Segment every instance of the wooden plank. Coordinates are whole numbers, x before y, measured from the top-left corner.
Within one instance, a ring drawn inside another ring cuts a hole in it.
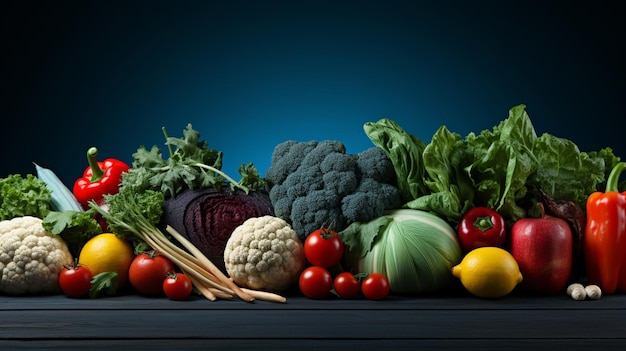
[[[72,299],[62,295],[42,296],[26,296],[20,297],[0,296],[0,311],[19,310],[96,310],[100,309],[165,310],[220,310],[269,310],[337,310],[443,310],[547,310],[561,309],[578,310],[626,310],[626,294],[605,295],[599,300],[575,301],[564,295],[534,297],[520,296],[516,295],[494,300],[481,299],[470,296],[456,297],[406,297],[392,296],[382,301],[371,301],[363,299],[344,300],[336,299],[311,300],[300,296],[290,296],[285,304],[257,301],[249,304],[239,300],[221,300],[214,302],[196,296],[189,301],[172,301],[165,298],[150,298],[133,295],[125,295],[95,299]]]
[[[326,311],[301,310],[290,313],[278,310],[263,310],[255,311],[233,310],[196,311],[152,310],[137,311],[115,310],[97,310],[93,311],[3,311],[2,316],[2,327],[0,331],[0,339],[118,339],[151,339],[160,338],[195,339],[236,338],[253,339],[279,339],[287,337],[298,339],[430,339],[478,338],[491,339],[522,338],[543,339],[615,338],[626,337],[626,315],[623,311],[569,310],[541,312],[536,310],[526,310],[511,311],[503,310],[441,311],[427,310],[418,312],[394,310],[386,311],[348,310]]]
[[[452,350],[466,349],[495,350],[559,349],[578,350],[589,349],[626,350],[626,294],[608,295],[597,301],[574,301],[564,295],[532,297],[515,294],[499,300],[485,300],[469,296],[391,297],[382,301],[325,299],[313,300],[291,295],[286,305],[259,301],[251,304],[240,301],[211,302],[201,298],[182,301],[126,295],[96,299],[71,299],[62,295],[18,297],[0,296],[0,349],[14,350],[33,349],[74,350],[123,348],[148,349],[254,349],[293,350],[346,349],[373,350],[389,349]]]
[[[504,350],[513,351],[567,350],[571,351],[585,350],[622,351],[626,348],[626,340],[580,339],[563,340],[557,339],[538,340],[534,339],[496,339],[492,340],[478,339],[461,339],[447,340],[443,339],[371,340],[304,340],[282,339],[278,340],[258,339],[217,339],[209,340],[203,339],[183,340],[175,339],[139,340],[117,340],[96,339],[92,340],[72,340],[0,341],[0,349],[17,351],[24,350],[49,350],[53,351],[62,350],[70,351],[75,350],[146,350],[227,350],[231,351],[244,350],[277,350],[299,351],[342,350],[376,351],[385,350],[456,351],[461,350],[500,351]]]

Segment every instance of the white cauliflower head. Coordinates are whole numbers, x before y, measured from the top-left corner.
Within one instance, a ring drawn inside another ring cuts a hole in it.
[[[275,291],[283,291],[296,282],[305,266],[306,262],[302,243],[297,234],[287,222],[279,217],[267,216],[249,218],[234,230],[226,244],[224,255],[224,259],[226,270],[235,283],[241,286],[258,290]]]
[[[30,216],[23,216],[8,220],[0,221],[0,291],[13,295],[19,295],[52,293],[60,291],[58,280],[59,275],[65,265],[72,263],[73,259],[65,242],[60,238],[45,231],[42,225],[42,219]]]

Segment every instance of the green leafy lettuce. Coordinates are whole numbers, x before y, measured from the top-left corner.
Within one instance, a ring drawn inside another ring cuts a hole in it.
[[[423,141],[405,131],[394,121],[387,119],[382,119],[376,123],[368,122],[363,127],[365,132],[374,144],[387,152],[390,157],[394,160],[393,165],[398,176],[398,186],[406,201],[412,199],[428,192],[426,185],[422,181],[424,170],[421,155],[426,145]]]
[[[23,177],[17,173],[0,179],[0,220],[6,220],[21,216],[33,216],[41,218],[45,217],[51,208],[51,192],[46,186],[44,182],[32,174],[28,174]]]
[[[467,210],[476,206],[486,206],[495,209],[509,220],[514,221],[523,217],[536,215],[536,206],[539,189],[556,198],[572,201],[584,208],[587,196],[601,187],[613,165],[620,159],[608,148],[595,152],[581,152],[572,141],[546,133],[538,137],[524,106],[519,104],[511,109],[507,118],[491,129],[482,130],[479,134],[471,133],[464,137],[448,130],[446,126],[441,126],[433,136],[431,141],[423,147],[398,126],[388,128],[392,123],[386,119],[367,124],[366,133],[375,144],[386,152],[397,170],[418,167],[410,172],[397,172],[398,184],[413,184],[413,188],[426,189],[420,193],[405,191],[405,196],[410,198],[404,207],[429,211],[436,214],[452,223],[457,223]],[[398,152],[398,143],[402,143],[407,152]]]

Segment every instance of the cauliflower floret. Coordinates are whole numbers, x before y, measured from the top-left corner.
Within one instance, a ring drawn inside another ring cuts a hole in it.
[[[224,255],[225,269],[236,284],[253,289],[279,292],[283,291],[296,282],[306,263],[303,245],[297,234],[286,221],[277,217],[268,215],[248,219],[234,230],[226,244]]]
[[[0,291],[13,295],[19,295],[53,293],[60,291],[58,277],[64,266],[72,263],[73,258],[65,242],[59,237],[54,236],[46,231],[42,225],[42,219],[31,216],[23,216],[8,220],[0,221]]]

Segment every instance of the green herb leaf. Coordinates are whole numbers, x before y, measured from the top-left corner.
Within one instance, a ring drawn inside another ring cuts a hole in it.
[[[120,188],[119,193],[103,196],[109,208],[107,212],[101,214],[107,220],[110,230],[130,242],[133,247],[139,246],[143,242],[134,229],[125,225],[120,225],[120,223],[136,223],[138,213],[151,225],[156,225],[160,222],[163,211],[163,205],[165,197],[162,192],[153,190],[146,190],[139,192],[133,191],[129,188]],[[95,204],[89,204],[93,209]]]
[[[164,132],[169,153],[169,159],[163,159],[161,151],[156,145],[149,150],[142,146],[133,154],[133,166],[122,179],[121,188],[128,186],[138,191],[146,189],[160,191],[167,197],[173,197],[184,189],[201,189],[213,187],[220,188],[226,181],[230,182],[232,187],[237,187],[247,192],[263,185],[261,178],[252,164],[244,166],[244,178],[239,182],[235,181],[222,171],[222,152],[209,148],[207,142],[199,140],[200,134],[188,123],[182,138],[170,137]]]
[[[92,298],[96,298],[102,296],[113,296],[117,294],[119,277],[117,272],[103,272],[94,276],[91,281],[91,287],[88,295]]]
[[[242,178],[239,182],[239,184],[246,187],[251,190],[256,191],[265,189],[267,183],[264,178],[260,176],[256,167],[251,163],[247,164],[243,164],[239,167],[238,171]],[[234,191],[234,187],[232,184],[231,187]]]

